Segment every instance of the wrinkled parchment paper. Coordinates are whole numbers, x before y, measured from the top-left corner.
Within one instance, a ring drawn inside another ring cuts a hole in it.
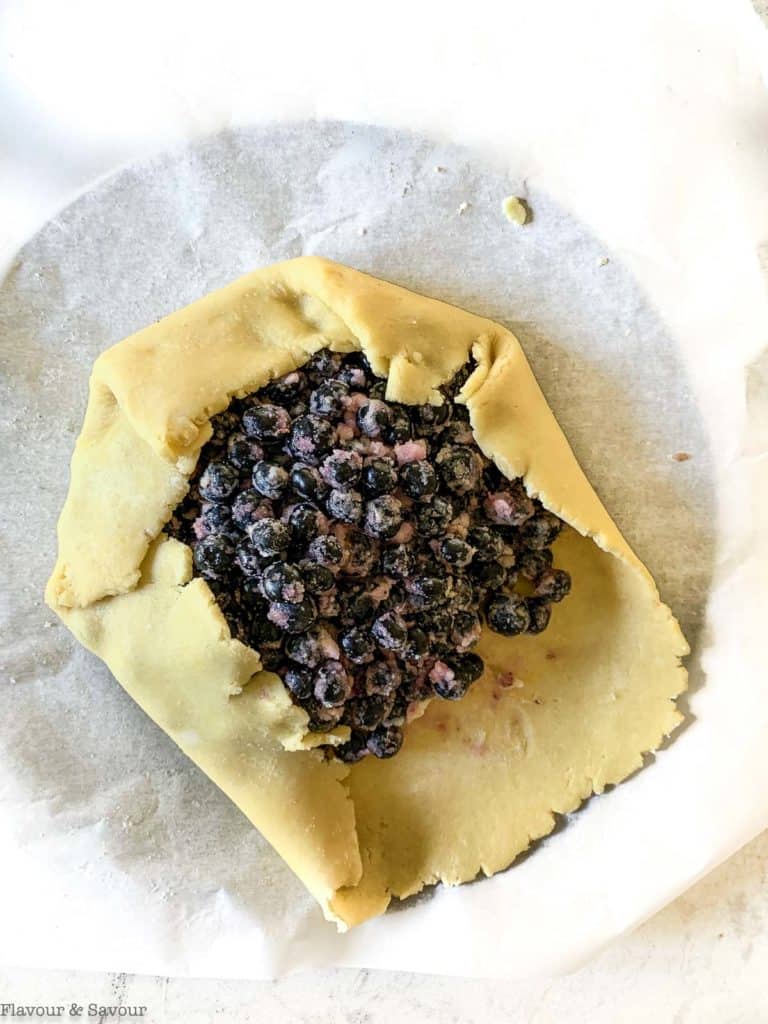
[[[502,161],[422,135],[337,121],[224,131],[102,181],[46,224],[17,254],[0,289],[2,364],[0,478],[5,482],[0,558],[0,906],[0,958],[9,963],[164,974],[264,977],[300,967],[339,964],[464,974],[517,976],[570,968],[660,906],[768,824],[768,693],[759,621],[766,604],[764,537],[752,512],[765,467],[768,368],[738,332],[723,334],[725,305],[705,290],[694,303],[684,260],[701,261],[716,239],[701,235],[697,252],[681,230],[679,262],[666,266],[667,292],[641,272],[643,261],[668,260],[668,234],[647,224],[640,251],[614,251],[548,191],[523,155]],[[253,267],[303,253],[319,253],[499,320],[517,331],[545,393],[591,480],[676,613],[693,648],[686,725],[641,773],[575,814],[510,871],[457,890],[431,890],[346,935],[337,935],[299,883],[240,813],[126,697],[104,666],[80,648],[41,603],[42,588],[54,558],[54,525],[67,485],[68,461],[84,408],[88,371],[95,356],[113,342]],[[510,193],[526,198],[534,218],[522,228],[505,220],[500,203]]]

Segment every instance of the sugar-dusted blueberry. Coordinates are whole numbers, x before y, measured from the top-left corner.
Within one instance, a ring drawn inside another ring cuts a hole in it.
[[[285,684],[295,699],[300,700],[306,699],[312,696],[314,689],[314,677],[310,670],[296,666],[292,666],[287,668],[282,678]]]
[[[269,620],[287,633],[301,633],[307,630],[317,620],[317,607],[312,597],[306,596],[299,602],[275,601],[270,604],[268,615]]]
[[[363,630],[358,627],[353,628],[341,634],[339,638],[340,647],[347,659],[354,664],[360,665],[370,663],[373,659],[376,652],[376,645],[368,630]]]
[[[410,546],[402,544],[384,548],[381,555],[381,570],[387,576],[401,578],[408,576],[413,568],[413,554]]]
[[[319,471],[324,481],[331,487],[335,488],[354,487],[360,479],[363,468],[363,460],[360,454],[356,451],[344,449],[335,449],[322,460]]]
[[[375,694],[368,696],[350,699],[346,707],[344,720],[354,729],[369,732],[376,728],[387,716],[392,710],[394,699],[394,694]]]
[[[332,572],[324,566],[310,560],[302,560],[298,566],[307,592],[316,595],[327,593],[333,590],[336,584],[335,578]]]
[[[382,759],[393,757],[401,748],[403,741],[403,729],[395,725],[380,725],[369,735],[367,742],[367,749],[376,757]]]
[[[432,608],[446,602],[450,595],[450,577],[433,575],[429,573],[418,573],[405,581],[406,589],[415,608],[420,609]]]
[[[252,577],[259,575],[263,565],[263,559],[252,545],[248,539],[243,539],[237,546],[235,554],[235,562],[241,571],[245,576]]]
[[[272,517],[266,517],[251,523],[247,528],[247,534],[252,544],[259,554],[263,556],[279,556],[287,550],[291,537],[290,530],[287,525]]]
[[[503,538],[497,531],[485,526],[473,526],[467,534],[467,541],[475,550],[474,560],[478,561],[499,559],[504,553],[505,544]]]
[[[520,575],[531,581],[535,581],[551,568],[553,560],[552,552],[548,549],[541,550],[524,550],[518,553],[516,560],[516,567]]]
[[[409,629],[407,639],[402,651],[402,656],[405,661],[410,662],[418,662],[422,661],[429,651],[429,640],[427,635],[423,630],[418,627],[413,627]]]
[[[398,474],[394,460],[383,457],[374,457],[367,460],[362,471],[361,486],[363,493],[368,497],[375,497],[391,493],[396,489],[398,482]]]
[[[328,495],[326,501],[326,509],[329,515],[340,522],[352,524],[358,523],[362,519],[364,506],[362,495],[358,491],[334,489]]]
[[[337,373],[336,378],[352,390],[359,392],[366,390],[369,384],[369,374],[363,366],[350,363],[345,363]]]
[[[263,445],[274,445],[286,440],[289,435],[291,428],[290,416],[286,409],[274,404],[262,403],[253,405],[243,413],[242,422],[243,429],[248,436],[254,438]]]
[[[230,436],[227,442],[227,461],[241,472],[250,472],[255,462],[263,457],[263,449],[259,444],[242,433],[237,433]]]
[[[400,683],[402,678],[401,672],[396,664],[383,661],[376,661],[365,668],[364,688],[367,694],[393,695]]]
[[[493,631],[506,636],[515,636],[525,632],[528,628],[530,623],[530,616],[525,599],[517,594],[497,594],[489,600],[486,610],[486,619],[489,626]]]
[[[314,625],[303,633],[287,638],[285,647],[287,656],[293,661],[310,668],[316,667],[323,659],[339,659],[339,646],[331,633],[326,627],[319,625]]]
[[[266,388],[266,392],[272,401],[285,407],[289,407],[296,402],[306,388],[307,382],[305,374],[300,370],[295,370],[273,380]]]
[[[304,370],[310,381],[314,384],[320,384],[337,375],[341,367],[343,358],[342,354],[332,352],[327,349],[321,349],[305,364]]]
[[[440,495],[435,495],[431,500],[420,505],[415,509],[417,531],[427,537],[434,537],[443,534],[454,516],[454,507],[451,500]]]
[[[289,482],[289,474],[283,467],[260,459],[254,466],[252,472],[252,479],[253,487],[257,492],[270,499],[277,500],[285,493]]]
[[[425,460],[421,459],[405,464],[400,471],[400,484],[403,490],[409,497],[422,501],[434,495],[438,486],[437,476],[433,467]]]
[[[480,618],[474,611],[465,610],[456,612],[453,616],[450,634],[450,639],[459,651],[465,651],[476,645],[480,638],[482,629]]]
[[[324,706],[313,696],[300,703],[309,716],[308,729],[313,732],[326,732],[332,729],[340,722],[343,715],[344,704],[332,707]]]
[[[319,535],[327,532],[328,522],[324,514],[313,504],[309,502],[301,502],[292,507],[288,517],[288,521],[293,539],[302,544],[307,544]]]
[[[520,526],[534,514],[534,503],[519,483],[511,483],[510,485],[500,490],[488,494],[484,500],[483,506],[487,516],[493,522],[507,526]]]
[[[435,460],[436,466],[443,485],[450,490],[462,494],[475,489],[479,482],[482,472],[482,460],[478,453],[471,448],[465,445],[446,446],[440,449]]]
[[[315,464],[323,458],[333,446],[336,436],[336,431],[334,426],[326,420],[312,414],[307,414],[294,421],[290,434],[289,449],[295,458],[307,463]]]
[[[322,416],[338,418],[343,414],[346,400],[349,394],[349,387],[338,378],[327,381],[316,388],[310,395],[309,405],[311,413]]]
[[[484,670],[484,663],[478,655],[471,653],[454,655],[436,663],[430,673],[430,679],[437,695],[447,700],[457,700],[464,696],[471,684],[481,676]]]
[[[193,555],[194,564],[201,575],[216,579],[224,576],[232,570],[235,551],[234,545],[229,538],[221,534],[212,534],[194,544]]]
[[[533,597],[527,597],[526,602],[530,619],[527,631],[530,634],[538,634],[544,631],[549,623],[551,615],[551,607],[549,603],[545,598]]]
[[[317,468],[301,463],[296,463],[290,471],[290,485],[299,497],[312,501],[321,500],[327,492],[328,486],[322,478]]]
[[[330,568],[337,567],[341,563],[343,556],[343,551],[339,541],[332,535],[321,535],[312,540],[307,549],[307,556],[309,560]]]
[[[383,539],[390,539],[397,533],[403,520],[403,506],[394,495],[383,495],[369,501],[366,506],[364,528],[369,535]]]
[[[486,589],[495,590],[504,585],[507,579],[507,568],[498,561],[490,560],[474,561],[470,567],[469,571],[476,584]]]
[[[333,748],[335,756],[344,763],[351,764],[356,763],[363,759],[369,752],[366,745],[367,735],[362,732],[357,732],[353,731],[350,736],[349,740]]]
[[[367,402],[361,405],[357,412],[357,424],[362,433],[369,437],[376,439],[381,438],[382,430],[392,422],[392,408],[385,402],[375,398],[370,398]]]
[[[526,546],[535,550],[541,550],[550,547],[561,531],[563,526],[562,521],[552,513],[543,509],[539,509],[534,516],[527,521],[520,531],[520,539]]]
[[[271,518],[273,514],[272,504],[256,491],[249,488],[236,495],[232,504],[232,521],[242,530],[247,530],[248,526],[262,518]]]
[[[198,488],[201,497],[207,501],[216,502],[226,501],[234,492],[239,482],[239,475],[235,468],[224,462],[214,462],[209,463],[203,471],[199,479]]]
[[[304,599],[305,588],[302,575],[297,567],[278,560],[265,568],[262,575],[262,588],[265,596],[271,600],[298,603]]]
[[[471,562],[475,551],[471,545],[459,537],[455,536],[450,536],[443,539],[440,543],[438,549],[438,553],[440,558],[449,565],[459,568],[464,568]]]
[[[539,577],[534,590],[535,596],[544,598],[551,602],[560,602],[571,590],[571,578],[569,573],[561,569],[550,569]]]
[[[373,617],[376,610],[376,605],[370,595],[364,592],[360,592],[352,595],[345,603],[342,612],[343,621],[352,624],[359,624],[368,623]]]
[[[402,617],[394,612],[385,612],[374,620],[371,629],[374,638],[379,646],[385,650],[395,651],[400,650],[405,646],[408,636],[408,629]]]
[[[403,444],[411,439],[412,435],[412,424],[407,412],[402,406],[395,406],[391,406],[392,412],[390,421],[382,426],[381,431],[381,440],[386,444],[393,446]]]
[[[225,533],[232,532],[237,533],[233,526],[231,509],[227,504],[211,503],[202,508],[199,518],[200,525],[204,535],[211,533]]]
[[[342,706],[352,692],[352,679],[340,661],[331,659],[321,663],[315,671],[314,686],[314,694],[316,698],[323,706],[330,707]]]

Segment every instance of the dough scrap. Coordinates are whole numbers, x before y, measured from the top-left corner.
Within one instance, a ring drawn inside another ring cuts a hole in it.
[[[587,796],[627,777],[681,720],[674,700],[686,687],[686,641],[644,566],[633,553],[589,484],[546,402],[514,335],[491,321],[320,258],[302,257],[249,274],[106,350],[94,364],[86,419],[73,456],[70,490],[58,525],[59,555],[45,598],[83,644],[105,661],[126,691],[249,817],[342,930],[383,912],[393,896],[403,898],[438,880],[453,885],[502,870],[535,839],[551,831],[555,814],[573,811]],[[542,635],[509,639],[484,631],[480,646],[487,672],[460,703],[434,700],[408,728],[404,747],[394,759],[344,765],[308,748],[329,738],[306,734],[306,714],[294,706],[276,675],[262,671],[257,653],[233,638],[206,582],[192,576],[190,549],[160,532],[186,490],[201,448],[210,436],[209,419],[238,397],[301,365],[312,353],[326,346],[338,351],[364,350],[377,374],[388,376],[387,398],[408,403],[441,402],[439,389],[473,355],[478,365],[462,391],[478,444],[507,476],[524,476],[527,490],[570,525],[555,544],[555,561],[573,575],[574,587]]]

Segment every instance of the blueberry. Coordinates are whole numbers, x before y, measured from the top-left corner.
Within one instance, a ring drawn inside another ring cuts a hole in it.
[[[376,565],[378,557],[378,546],[362,530],[352,527],[345,529],[344,540],[344,555],[341,568],[344,575],[352,577],[368,577]]]
[[[329,660],[323,662],[316,670],[314,685],[314,694],[316,698],[324,707],[337,707],[344,704],[352,689],[352,682],[351,678],[339,660]]]
[[[507,526],[520,526],[534,514],[534,505],[522,486],[513,484],[504,489],[489,493],[484,500],[483,506],[487,516],[493,522]]]
[[[329,489],[323,480],[317,468],[299,463],[290,470],[290,485],[299,496],[305,499],[313,501],[322,499]]]
[[[432,466],[422,458],[404,465],[400,471],[400,483],[403,490],[408,496],[418,500],[423,500],[435,494],[438,485],[437,476]]]
[[[313,668],[325,659],[331,657],[338,658],[339,651],[338,646],[329,631],[322,626],[316,625],[301,634],[288,637],[286,641],[286,653],[290,659],[306,667]]]
[[[320,474],[326,483],[335,488],[354,487],[360,479],[363,466],[363,460],[359,453],[355,451],[342,449],[334,449],[323,461],[320,467]]]
[[[466,650],[474,646],[480,639],[482,626],[479,616],[471,611],[459,611],[453,615],[450,635],[450,639],[457,649]]]
[[[284,493],[288,485],[289,475],[285,469],[277,465],[262,460],[256,463],[252,472],[252,481],[254,489],[265,497],[275,500],[280,498]]]
[[[472,560],[474,553],[474,549],[465,541],[458,537],[452,536],[445,539],[439,543],[438,552],[441,559],[450,565],[462,568],[467,566]]]
[[[358,729],[364,732],[369,732],[377,727],[385,719],[392,709],[393,703],[393,695],[376,694],[350,700],[345,709],[345,719],[354,729]]]
[[[298,568],[283,562],[275,562],[265,568],[262,577],[262,588],[266,597],[274,601],[283,601],[291,603],[300,603],[304,597],[304,584],[302,576]]]
[[[540,597],[552,602],[560,602],[571,590],[571,578],[569,573],[560,569],[551,569],[546,572],[538,579],[534,591],[535,596]]]
[[[343,365],[337,374],[336,379],[347,385],[347,387],[358,392],[365,391],[368,387],[370,378],[366,369],[360,366],[348,363]]]
[[[303,372],[297,370],[289,373],[272,381],[266,389],[266,393],[276,404],[288,407],[296,402],[302,394],[307,385],[307,381]]]
[[[408,662],[419,662],[425,657],[429,649],[429,643],[427,635],[423,630],[417,627],[413,627],[408,632],[407,640],[402,652],[402,657]]]
[[[500,534],[486,526],[477,526],[470,529],[467,536],[467,541],[475,550],[474,561],[497,560],[503,555],[505,546],[504,541]]]
[[[326,500],[326,509],[329,515],[340,522],[354,524],[361,520],[363,513],[363,498],[359,492],[352,490],[332,490]]]
[[[324,732],[333,729],[342,718],[344,709],[343,705],[332,707],[323,706],[315,697],[311,697],[300,703],[309,716],[308,729],[314,732]]]
[[[417,435],[423,433],[431,433],[445,424],[451,416],[451,406],[446,402],[441,405],[425,405],[410,407],[409,412]]]
[[[403,544],[390,547],[384,549],[381,556],[381,569],[386,576],[404,578],[411,573],[413,566],[413,556],[411,548],[407,545]]]
[[[315,538],[310,544],[307,551],[307,555],[310,560],[327,567],[337,566],[341,563],[343,556],[343,552],[340,543],[335,537],[328,535],[322,535]]]
[[[258,444],[241,433],[237,433],[230,436],[227,443],[227,459],[229,463],[242,472],[250,472],[255,462],[263,456],[263,449]]]
[[[387,458],[375,457],[367,460],[362,473],[362,480],[361,484],[363,492],[369,497],[374,497],[391,493],[398,485],[398,475],[394,460]]]
[[[357,412],[357,424],[362,433],[371,438],[381,438],[382,430],[391,424],[393,416],[391,407],[377,398],[370,398],[367,402],[360,407]]]
[[[418,574],[406,580],[406,587],[415,608],[420,609],[432,608],[445,602],[449,595],[449,585],[447,577],[440,577],[427,574]]]
[[[474,450],[466,446],[445,446],[438,452],[435,462],[444,486],[450,490],[459,493],[465,493],[476,488],[479,482],[482,471],[482,460]]]
[[[249,489],[240,492],[233,501],[232,508],[232,520],[242,530],[246,530],[249,526],[260,518],[272,516],[272,507],[269,501],[265,500],[258,492]]]
[[[366,742],[367,736],[363,733],[352,732],[349,740],[333,748],[335,756],[344,763],[353,764],[363,759],[368,753]]]
[[[473,562],[469,570],[472,577],[476,584],[484,588],[492,590],[498,589],[506,583],[507,579],[507,569],[499,562],[490,560]]]
[[[381,433],[381,439],[384,443],[392,446],[404,443],[412,438],[412,425],[409,417],[406,411],[402,407],[394,406],[392,409],[392,414],[390,422],[382,426]]]
[[[202,527],[205,533],[228,533],[237,532],[233,525],[231,509],[227,505],[213,503],[202,508],[199,520]]]
[[[336,436],[336,430],[328,421],[314,415],[309,414],[301,417],[294,421],[290,434],[289,447],[291,453],[299,460],[310,464],[317,463],[333,446]]]
[[[263,648],[265,646],[276,645],[280,643],[282,636],[282,632],[280,628],[266,617],[266,616],[260,609],[252,618],[250,633],[250,637],[251,645],[257,649]]]
[[[195,566],[204,577],[221,578],[231,570],[235,551],[234,545],[228,538],[220,534],[213,534],[194,544],[193,558]]]
[[[373,636],[380,647],[386,650],[400,650],[405,646],[408,636],[407,626],[401,617],[393,612],[386,612],[375,619],[371,628]]]
[[[433,537],[444,533],[454,514],[454,508],[450,500],[439,495],[435,495],[430,501],[416,508],[416,527],[418,532],[427,537]]]
[[[396,534],[402,522],[403,512],[401,503],[393,495],[383,495],[368,502],[365,511],[365,530],[371,536],[388,540]]]
[[[317,595],[327,593],[333,590],[335,586],[335,578],[329,569],[312,561],[304,560],[299,563],[299,568],[301,573],[305,588],[309,593]]]
[[[315,621],[317,617],[317,607],[311,597],[305,597],[300,602],[276,601],[269,605],[268,619],[281,629],[288,633],[301,633],[307,630]]]
[[[524,524],[520,531],[520,538],[522,543],[535,550],[541,550],[550,547],[559,534],[563,526],[562,521],[554,514],[542,509]]]
[[[387,726],[381,725],[368,737],[367,746],[370,753],[381,759],[393,757],[400,750],[403,740],[402,728],[395,726]]]
[[[445,608],[435,608],[430,611],[429,617],[424,619],[424,625],[429,628],[430,635],[434,638],[445,638],[450,631],[452,624],[452,614]]]
[[[338,379],[334,379],[320,385],[310,396],[309,406],[312,414],[340,419],[344,411],[345,401],[349,394],[349,389],[346,384]]]
[[[285,409],[277,405],[266,404],[255,404],[245,411],[242,418],[243,429],[247,435],[266,445],[274,445],[287,439],[291,428],[290,416]]]
[[[355,627],[339,636],[339,642],[342,650],[347,659],[354,664],[362,665],[372,661],[376,650],[376,646],[368,631]]]
[[[286,670],[283,676],[283,680],[286,686],[294,698],[301,700],[306,699],[312,696],[314,689],[314,680],[311,672],[304,668],[300,668],[293,666]]]
[[[365,688],[367,694],[393,695],[402,680],[401,672],[396,666],[383,661],[377,661],[367,667],[365,674]]]
[[[285,524],[274,518],[265,517],[250,524],[247,529],[247,533],[251,542],[261,556],[280,555],[287,550],[290,540],[290,530]]]
[[[201,474],[198,484],[198,489],[201,497],[208,501],[217,502],[224,501],[231,496],[238,484],[239,480],[238,472],[231,466],[223,462],[210,462]]]
[[[342,355],[323,348],[313,355],[304,368],[307,375],[313,384],[321,384],[337,374],[342,364]]]
[[[456,445],[474,445],[474,437],[470,426],[459,419],[449,423],[440,431],[438,440],[441,447]]]
[[[282,651],[279,647],[261,647],[263,648],[259,651],[263,670],[279,673],[284,667],[284,659]]]
[[[530,615],[524,598],[514,594],[512,595],[496,595],[489,601],[486,611],[486,617],[489,627],[494,631],[506,636],[515,636],[525,632],[530,624]]]
[[[258,575],[263,565],[263,560],[252,546],[248,540],[243,540],[237,547],[235,555],[235,560],[238,566],[244,575],[250,577],[254,577]]]
[[[376,609],[376,605],[368,593],[360,593],[352,596],[345,604],[343,611],[343,619],[351,623],[361,624],[369,622],[372,618]]]
[[[532,550],[523,551],[517,556],[516,567],[520,574],[528,580],[535,581],[551,568],[553,560],[552,552],[548,549],[544,549],[540,551]]]
[[[288,520],[293,540],[304,544],[308,544],[323,531],[327,529],[327,520],[321,511],[309,502],[303,502],[294,506],[289,513]]]
[[[538,634],[544,631],[549,623],[551,614],[551,608],[546,599],[533,597],[528,597],[526,601],[530,619],[529,625],[527,631],[530,634]]]
[[[484,670],[484,664],[481,658],[474,654],[469,653],[446,657],[445,662],[438,662],[429,674],[436,694],[444,699],[455,700],[462,698],[466,693],[470,685],[480,677]]]

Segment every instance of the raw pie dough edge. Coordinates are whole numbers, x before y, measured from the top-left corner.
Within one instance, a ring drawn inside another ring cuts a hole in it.
[[[103,658],[132,697],[243,810],[315,895],[327,915],[344,926],[381,912],[393,895],[404,896],[439,878],[453,884],[506,867],[529,841],[551,830],[554,813],[572,810],[590,793],[627,776],[680,720],[673,700],[686,686],[679,660],[689,649],[670,611],[585,478],[540,390],[516,338],[498,324],[314,256],[255,271],[106,350],[94,366],[87,415],[73,458],[70,490],[59,524],[59,558],[45,597],[83,644]],[[409,402],[440,401],[437,389],[474,353],[478,366],[463,392],[479,446],[510,476],[524,475],[528,490],[601,549],[573,534],[560,541],[572,559],[604,582],[618,606],[604,612],[621,632],[599,674],[594,651],[569,689],[568,651],[586,630],[578,615],[601,597],[587,599],[581,579],[540,638],[483,638],[489,673],[457,707],[434,701],[422,720],[411,724],[404,750],[390,762],[365,761],[351,769],[301,748],[306,716],[293,706],[275,676],[259,672],[259,655],[232,638],[205,582],[192,578],[189,548],[157,536],[185,491],[201,447],[210,436],[209,417],[225,408],[232,395],[247,393],[293,368],[324,345],[343,351],[362,347],[377,371],[389,375],[388,398]],[[430,769],[438,760],[449,773],[471,775],[457,822],[439,797],[445,774],[429,790]],[[487,808],[472,794],[486,772],[509,783],[500,787],[501,818],[489,824]],[[527,661],[521,684],[498,694],[497,674]],[[598,722],[608,738],[596,760],[593,735],[584,723]],[[605,706],[621,709],[604,720],[602,696],[614,694]],[[461,846],[470,822],[479,842]],[[566,654],[546,663],[558,641]],[[493,733],[498,718],[516,727]],[[475,729],[471,743],[462,732],[462,721]],[[509,782],[530,774],[524,790]],[[484,737],[477,742],[478,727],[488,719]],[[561,704],[574,703],[562,721]],[[438,823],[446,844],[434,840]]]

